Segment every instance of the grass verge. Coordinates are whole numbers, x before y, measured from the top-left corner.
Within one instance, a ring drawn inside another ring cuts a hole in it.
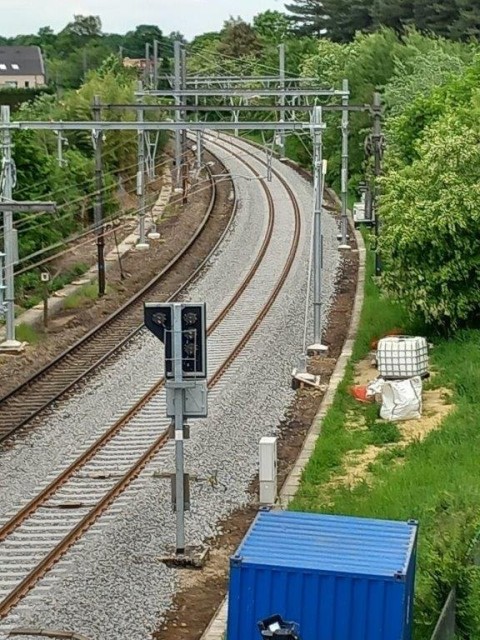
[[[409,322],[403,307],[382,298],[373,280],[373,255],[368,251],[364,307],[353,355],[332,406],[323,423],[316,449],[303,475],[300,489],[290,508],[297,510],[405,520],[411,517],[420,521],[420,533],[415,612],[415,640],[429,640],[441,608],[452,585],[457,584],[459,637],[471,640],[480,638],[480,571],[470,562],[471,542],[480,525],[480,466],[478,461],[480,449],[480,330],[461,331],[451,340],[435,338],[430,360],[437,373],[430,386],[451,388],[455,409],[444,419],[440,427],[424,439],[403,447],[392,445],[396,437],[395,430],[389,430],[377,419],[378,407],[358,404],[349,395],[348,388],[353,382],[355,364],[368,353],[371,340],[394,327],[401,327],[414,334],[422,329]],[[341,482],[346,456],[353,451],[364,450],[368,445],[382,446],[382,441],[391,445],[369,466],[369,482],[364,481],[349,489]]]
[[[43,335],[33,327],[29,325],[25,324],[20,324],[16,326],[15,332],[16,338],[19,342],[27,342],[30,344],[35,344],[41,341]]]
[[[78,289],[78,291],[66,297],[63,305],[65,310],[71,309],[75,309],[84,306],[88,303],[97,299],[98,295],[98,286],[96,282],[92,282],[92,283],[85,285]]]

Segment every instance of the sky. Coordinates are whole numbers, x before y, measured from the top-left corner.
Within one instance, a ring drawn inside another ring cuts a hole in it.
[[[9,37],[14,35],[36,33],[41,26],[50,26],[57,32],[73,19],[73,15],[99,15],[105,32],[124,33],[139,24],[154,24],[160,27],[165,34],[175,31],[180,31],[189,39],[200,33],[219,30],[230,15],[240,16],[249,22],[254,15],[267,9],[284,11],[284,0],[0,0],[0,35]]]

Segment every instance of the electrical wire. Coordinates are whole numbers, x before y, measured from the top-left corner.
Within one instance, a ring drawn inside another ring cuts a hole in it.
[[[85,246],[87,246],[95,242],[96,237],[88,239],[87,241],[75,245],[60,252],[46,258],[32,265],[28,265],[22,269],[15,272],[16,276],[30,271],[59,258],[60,257]],[[114,227],[108,231],[104,231],[103,236],[106,237],[119,230],[129,225],[125,222],[124,224]],[[208,182],[209,184],[200,189],[192,190],[189,195],[197,195],[210,188],[210,180],[208,179],[202,182]],[[125,213],[125,216],[134,215],[141,212],[142,208],[139,208],[133,212]],[[176,204],[181,200],[181,196],[176,200],[172,200],[171,204]],[[230,176],[227,176],[226,180],[230,180]],[[51,250],[51,248],[46,248],[45,251]],[[24,261],[28,258],[26,257],[21,260]],[[223,181],[221,180],[216,183]]]
[[[90,197],[95,196],[99,191],[95,190],[62,204],[57,207],[57,212],[78,203],[86,200]],[[46,215],[51,215],[44,212],[39,212],[23,218],[15,224],[15,228],[18,230],[27,223]],[[115,183],[104,186],[99,192],[104,193],[110,190],[116,189],[119,186]],[[171,158],[155,164],[155,170],[157,170],[171,162]],[[70,216],[72,212],[67,212],[64,216],[55,218],[55,221],[61,220],[62,218]],[[182,153],[181,158],[184,158],[189,153],[188,149],[186,152]],[[130,180],[134,178],[136,174],[134,174],[126,178]],[[137,162],[135,164],[122,170],[122,171],[132,167],[137,166]],[[49,225],[49,220],[45,223]],[[126,193],[131,193],[131,191]]]
[[[238,58],[234,56],[230,56],[227,54],[217,52],[213,53],[213,51],[210,55],[215,58],[208,62],[215,62],[218,58],[222,58],[226,59],[230,61],[234,61],[238,62]],[[264,69],[270,71],[270,72],[275,71],[275,74],[278,74],[279,70],[277,67],[263,63],[257,63],[256,67],[260,69]],[[191,52],[202,57],[206,60],[206,55],[199,54],[199,51],[194,48],[195,47],[190,46]],[[286,78],[291,77],[295,77],[295,75],[290,72],[286,72]],[[198,45],[200,50],[201,46],[202,45]]]

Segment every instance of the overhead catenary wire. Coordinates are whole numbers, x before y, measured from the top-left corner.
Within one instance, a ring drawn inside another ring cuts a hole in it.
[[[96,239],[93,237],[83,242],[75,245],[35,263],[31,265],[28,265],[22,269],[17,271],[15,275],[20,275],[44,265],[82,247],[95,243]],[[105,231],[105,236],[107,237],[120,229],[125,228],[127,224],[126,222],[121,225],[117,226]],[[190,195],[197,195],[210,187],[207,185],[198,190],[192,190]],[[138,214],[141,209],[138,209],[132,212],[126,213],[122,217]],[[224,180],[227,181],[232,178],[229,174]],[[177,204],[177,201],[172,201],[171,204]],[[51,250],[51,248],[47,248],[43,251]],[[217,183],[224,181],[222,180],[217,180]],[[27,257],[22,260],[26,261]],[[181,197],[177,199],[180,201]]]
[[[86,200],[90,197],[92,197],[98,192],[95,190],[62,204],[57,207],[57,212],[68,207]],[[37,219],[40,217],[47,215],[51,216],[52,215],[45,212],[38,212],[23,218],[16,223],[15,226],[18,230],[27,223]],[[101,191],[102,194],[110,190],[116,189],[119,186],[116,183],[104,186]],[[171,160],[170,158],[156,164],[156,170],[168,164]],[[137,166],[136,162],[135,164],[122,170],[126,170]],[[127,180],[135,179],[134,178],[136,174],[134,174],[127,178]],[[67,217],[72,214],[69,212],[62,217]],[[55,221],[60,220],[56,216]],[[134,190],[126,193],[132,193]],[[189,150],[185,153],[188,154]],[[46,224],[49,224],[48,220]]]

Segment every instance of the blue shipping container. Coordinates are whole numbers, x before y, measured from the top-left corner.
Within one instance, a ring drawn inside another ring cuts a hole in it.
[[[301,640],[410,640],[412,633],[413,603],[417,526],[416,522],[400,522],[348,517],[319,515],[277,511],[261,511],[258,515],[230,563],[227,640],[261,640],[257,622],[278,613],[286,620],[298,623]]]

